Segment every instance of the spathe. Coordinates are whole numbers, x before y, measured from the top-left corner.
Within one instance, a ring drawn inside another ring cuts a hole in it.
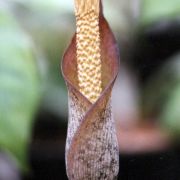
[[[70,179],[80,180],[93,179],[106,179],[111,180],[117,177],[119,167],[119,151],[114,122],[112,115],[111,102],[111,92],[118,72],[119,64],[119,57],[118,48],[113,33],[112,33],[108,24],[103,15],[101,7],[99,19],[101,48],[102,76],[102,86],[103,90],[100,96],[96,102],[92,104],[86,97],[82,95],[78,88],[77,70],[76,53],[76,36],[75,34],[69,46],[64,55],[62,63],[62,72],[68,88],[69,108],[69,114],[68,131],[66,145],[66,160],[67,174]]]

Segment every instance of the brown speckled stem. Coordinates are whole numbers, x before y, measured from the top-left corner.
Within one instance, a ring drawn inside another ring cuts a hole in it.
[[[69,114],[68,129],[66,145],[66,164],[68,179],[73,180],[112,180],[117,178],[119,167],[119,153],[114,121],[112,116],[111,99],[111,93],[118,71],[119,63],[119,57],[117,45],[114,37],[101,11],[99,20],[101,44],[100,46],[101,50],[102,74],[102,93],[96,102],[92,104],[87,98],[80,93],[78,85],[77,71],[76,52],[76,35],[74,36],[70,45],[64,55],[62,66],[62,72],[68,88],[69,104]]]

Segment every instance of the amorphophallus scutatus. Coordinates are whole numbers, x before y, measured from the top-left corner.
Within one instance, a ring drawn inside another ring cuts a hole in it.
[[[66,166],[68,178],[71,180],[85,180],[90,179],[94,180],[101,179],[107,179],[109,180],[117,178],[119,167],[119,151],[115,127],[115,125],[112,114],[111,101],[111,92],[118,72],[119,62],[119,56],[117,44],[108,24],[103,15],[101,1],[99,0],[75,0],[76,32],[71,42],[64,55],[62,63],[62,72],[68,88],[69,112],[68,130],[67,134],[66,149]]]

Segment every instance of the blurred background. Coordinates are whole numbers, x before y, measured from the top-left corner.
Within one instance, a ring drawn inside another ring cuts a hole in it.
[[[0,0],[0,180],[66,180],[64,153],[67,124],[67,91],[61,74],[60,65],[63,54],[75,31],[75,22],[73,0],[62,1],[58,0]],[[120,152],[120,163],[119,180],[180,180],[180,55],[180,0],[103,0],[105,15],[116,37],[120,49],[121,61],[121,67],[112,95],[114,117],[116,121]]]

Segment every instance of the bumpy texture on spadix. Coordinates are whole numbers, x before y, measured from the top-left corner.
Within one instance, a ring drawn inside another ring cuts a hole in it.
[[[68,88],[69,108],[69,116],[67,137],[66,146],[66,167],[68,178],[71,180],[111,180],[116,179],[119,167],[119,153],[114,121],[112,116],[111,101],[111,93],[118,71],[119,63],[118,65],[119,55],[115,39],[102,13],[102,8],[99,13],[98,20],[99,32],[100,42],[100,50],[95,50],[96,56],[100,51],[101,75],[101,87],[102,89],[94,102],[88,96],[83,93],[79,83],[80,83],[79,79],[78,54],[78,33],[74,35],[73,39],[64,55],[62,66],[62,72]],[[80,1],[78,2],[85,2],[84,0]],[[81,6],[86,6],[82,3]],[[95,1],[90,0],[86,2]],[[95,70],[94,72],[99,73]]]
[[[76,45],[77,51],[76,49],[77,63],[78,76],[79,88],[80,92],[85,96],[93,103],[97,100],[100,95],[102,91],[101,67],[100,46],[99,22],[99,0],[75,0],[76,28],[77,26],[76,33]]]

